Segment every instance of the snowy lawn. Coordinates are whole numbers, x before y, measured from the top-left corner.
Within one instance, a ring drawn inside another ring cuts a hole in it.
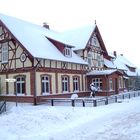
[[[122,103],[118,103],[110,104],[106,106],[92,107],[72,107],[66,106],[62,107],[56,106],[58,107],[52,107],[45,105],[41,105],[35,106],[28,104],[18,104],[18,108],[13,103],[8,104],[8,111],[0,116],[0,140],[140,140],[140,97],[136,97],[138,98],[133,98],[129,100],[128,99],[122,100]]]

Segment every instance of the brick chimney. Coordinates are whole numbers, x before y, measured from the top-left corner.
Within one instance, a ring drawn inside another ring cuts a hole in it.
[[[48,29],[49,29],[49,25],[45,22],[43,23],[43,27],[47,28]]]
[[[116,58],[117,56],[117,52],[115,50],[113,53]]]

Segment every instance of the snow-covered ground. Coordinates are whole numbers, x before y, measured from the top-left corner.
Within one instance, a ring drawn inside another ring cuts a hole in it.
[[[58,106],[50,107],[52,106],[42,105],[34,106],[30,104],[18,104],[18,108],[12,103],[8,104],[8,109],[6,113],[0,115],[0,140],[140,140],[140,97],[135,97],[137,98],[126,99],[121,102],[123,103],[118,103],[110,104],[105,106],[93,107],[82,107]]]

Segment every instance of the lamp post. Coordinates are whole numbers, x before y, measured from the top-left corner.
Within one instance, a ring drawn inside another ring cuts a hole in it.
[[[5,79],[5,81],[9,83],[13,83],[16,82],[16,79]],[[16,95],[16,108],[17,106],[17,92],[15,93]]]

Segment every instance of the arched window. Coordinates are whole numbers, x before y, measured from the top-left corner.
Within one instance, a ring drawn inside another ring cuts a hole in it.
[[[20,76],[16,77],[16,93],[19,94],[25,94],[25,76]]]
[[[46,94],[50,94],[50,76],[49,75],[45,75],[41,77],[42,93],[43,95]]]

